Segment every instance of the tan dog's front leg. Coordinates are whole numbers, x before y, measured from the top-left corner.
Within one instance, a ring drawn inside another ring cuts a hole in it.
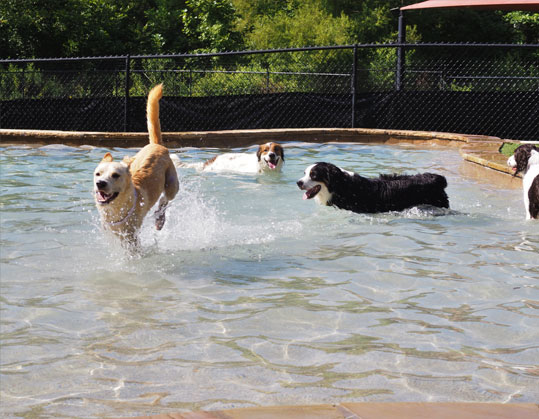
[[[166,220],[165,215],[166,208],[168,204],[168,199],[164,196],[163,195],[160,199],[158,208],[155,213],[155,225],[157,230],[161,230],[162,229],[164,225]]]

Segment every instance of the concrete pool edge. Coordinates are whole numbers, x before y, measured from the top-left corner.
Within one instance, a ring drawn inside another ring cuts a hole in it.
[[[464,160],[482,167],[506,174],[513,175],[505,162],[507,158],[498,151],[503,143],[512,140],[504,140],[498,137],[438,132],[357,128],[292,128],[290,129],[266,129],[182,132],[163,132],[163,139],[168,148],[193,147],[205,147],[228,148],[245,147],[269,141],[301,141],[317,143],[330,142],[372,143],[394,144],[405,143],[425,146],[432,145],[457,146]],[[141,147],[147,144],[147,132],[94,132],[0,129],[0,145],[23,144],[36,144],[41,145],[62,144],[72,146],[118,147]]]
[[[163,132],[163,139],[166,145],[171,148],[188,147],[204,147],[233,148],[253,145],[268,141],[301,141],[318,143],[329,142],[386,143],[392,144],[401,142],[449,144],[484,143],[493,143],[500,144],[504,141],[497,137],[471,135],[437,132],[356,128],[286,128],[284,129],[265,129],[175,132]],[[62,144],[76,146],[88,145],[102,147],[141,147],[148,143],[147,132],[95,132],[0,129],[0,143],[11,144]]]
[[[539,404],[527,403],[510,403],[506,404],[498,403],[465,402],[461,403],[439,402],[366,402],[362,403],[349,403],[310,405],[306,406],[279,406],[244,408],[178,413],[161,414],[146,416],[139,416],[138,419],[164,419],[168,418],[179,419],[269,419],[273,418],[286,419],[312,418],[329,419],[419,419],[423,418],[450,419],[457,417],[461,419],[513,418],[526,419],[538,418],[539,412]]]

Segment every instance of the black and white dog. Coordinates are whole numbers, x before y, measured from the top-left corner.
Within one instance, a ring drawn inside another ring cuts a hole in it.
[[[305,176],[297,181],[298,188],[305,191],[303,199],[313,199],[322,205],[332,205],[342,209],[350,210],[359,213],[373,213],[393,211],[401,211],[419,205],[430,205],[449,209],[449,201],[445,189],[448,183],[443,175],[428,173],[413,175],[381,175],[377,178],[366,178],[352,172],[346,171],[330,163],[320,162],[308,167],[305,171]]]
[[[526,214],[526,219],[539,219],[539,148],[532,144],[525,144],[518,147],[512,156],[508,159],[507,164],[514,170],[514,174],[523,173],[523,195]]]

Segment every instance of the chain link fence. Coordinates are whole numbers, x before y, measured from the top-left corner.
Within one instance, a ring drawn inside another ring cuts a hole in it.
[[[539,45],[429,44],[386,44],[204,54],[148,56],[93,57],[64,59],[0,60],[0,128],[94,131],[146,131],[145,104],[147,92],[155,84],[164,83],[164,97],[161,102],[161,122],[163,131],[192,131],[269,128],[351,127],[435,131],[494,136],[519,140],[539,140]]]

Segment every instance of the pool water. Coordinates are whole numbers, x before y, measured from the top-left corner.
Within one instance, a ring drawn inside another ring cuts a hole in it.
[[[8,147],[0,148],[1,212],[1,413],[5,416],[128,416],[195,410],[269,405],[334,403],[356,401],[451,401],[536,402],[539,398],[539,224],[525,220],[520,189],[505,189],[461,175],[462,160],[456,150],[436,146],[425,149],[403,146],[289,143],[285,147],[286,161],[282,174],[260,175],[199,173],[192,169],[179,168],[180,192],[169,209],[164,230],[157,232],[150,221],[142,227],[142,254],[132,256],[101,230],[92,195],[92,172],[107,149],[52,146],[38,148]],[[323,160],[370,177],[379,173],[433,171],[447,176],[451,210],[443,213],[417,209],[377,215],[357,214],[305,201],[295,183],[309,164]],[[211,149],[174,149],[184,161],[200,161],[217,153]],[[118,159],[137,150],[110,149]],[[231,150],[254,152],[254,147]]]

